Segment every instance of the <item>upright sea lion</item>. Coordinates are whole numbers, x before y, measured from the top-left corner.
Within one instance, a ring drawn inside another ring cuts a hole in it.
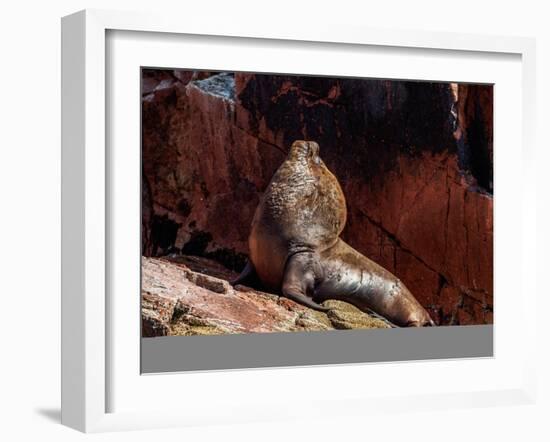
[[[400,280],[388,271],[359,253],[339,238],[345,224],[347,215],[345,198],[337,179],[328,169],[320,158],[318,144],[311,141],[294,141],[286,159],[276,172],[261,199],[255,213],[249,238],[249,262],[239,277],[232,284],[237,285],[255,273],[264,286],[313,309],[324,311],[329,310],[317,303],[329,299],[336,299],[348,302],[363,310],[371,310],[399,326],[413,326],[434,325],[429,315]]]

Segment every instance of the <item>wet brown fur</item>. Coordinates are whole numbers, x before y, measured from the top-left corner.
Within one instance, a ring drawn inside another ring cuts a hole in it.
[[[338,181],[321,160],[317,143],[309,141],[296,141],[292,145],[287,158],[275,173],[256,210],[249,238],[250,262],[239,281],[253,270],[266,287],[319,310],[325,310],[315,302],[331,299],[339,299],[355,305],[362,310],[372,310],[400,326],[434,325],[428,314],[401,281],[388,271],[359,253],[339,238],[345,224],[347,215],[345,198]]]

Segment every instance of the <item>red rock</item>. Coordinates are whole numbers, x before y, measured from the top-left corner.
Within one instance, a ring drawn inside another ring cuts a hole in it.
[[[143,99],[143,165],[153,201],[153,220],[165,216],[166,230],[178,230],[173,238],[165,238],[159,253],[174,247],[185,252],[205,255],[217,253],[217,258],[234,268],[239,268],[247,251],[247,239],[250,223],[260,195],[283,159],[290,143],[298,138],[310,138],[320,143],[323,160],[341,182],[348,203],[348,222],[342,237],[361,252],[397,275],[431,312],[441,312],[442,321],[492,321],[493,291],[492,271],[493,251],[492,148],[492,88],[485,86],[342,80],[286,76],[280,78],[241,73],[234,74],[234,85],[230,76],[221,76],[208,72],[190,79],[175,72],[152,77],[159,85]],[[476,306],[467,313],[459,300],[466,294],[484,309],[483,315]]]
[[[422,305],[431,309],[437,304],[437,298],[440,282],[439,274],[431,269],[412,254],[401,249],[396,250],[396,267],[395,271],[405,283],[408,289],[414,294],[416,298]]]
[[[173,246],[182,249],[188,244],[192,250],[201,252],[225,249],[235,253],[246,253],[249,227],[261,192],[284,157],[282,153],[253,137],[234,125],[234,106],[232,101],[189,82],[184,88],[164,80],[163,94],[156,93],[153,103],[144,102],[143,147],[144,174],[148,177],[155,204],[154,211],[156,216],[166,215],[173,222],[181,225],[177,232]],[[201,239],[202,243],[197,245],[197,234]]]
[[[141,85],[141,90],[143,95],[149,94],[154,91],[159,82],[157,79],[153,78],[143,78]]]
[[[479,302],[467,296],[464,296],[462,306],[458,311],[458,321],[459,325],[468,325],[484,323],[486,318],[485,317],[485,311],[483,305]]]
[[[451,283],[460,286],[467,286],[469,281],[468,274],[468,260],[467,227],[464,204],[467,191],[465,187],[453,181],[449,183],[449,209],[445,224],[447,245],[445,249],[444,271]]]
[[[423,261],[433,268],[437,268],[444,262],[446,245],[445,229],[447,218],[448,198],[446,169],[439,168],[430,173],[415,186],[417,192],[411,197],[403,201],[400,210],[401,214],[395,235],[406,250],[412,250]]]
[[[177,78],[181,83],[186,84],[193,79],[194,71],[190,70],[180,70],[178,69],[173,72],[175,78]]]
[[[395,271],[395,252],[396,248],[395,244],[382,229],[371,221],[361,212],[352,210],[349,214],[345,229],[341,237],[352,246],[385,268],[393,272]]]
[[[458,322],[458,312],[462,307],[462,295],[458,288],[446,285],[441,290],[439,296],[439,304],[441,313],[440,316],[440,320],[442,324],[456,325]]]

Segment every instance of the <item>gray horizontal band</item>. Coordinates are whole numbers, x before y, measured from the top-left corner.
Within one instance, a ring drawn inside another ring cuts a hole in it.
[[[174,336],[147,338],[141,339],[141,374],[189,371],[315,365],[440,359],[493,357],[493,325],[439,327],[303,332],[240,334],[213,336]]]

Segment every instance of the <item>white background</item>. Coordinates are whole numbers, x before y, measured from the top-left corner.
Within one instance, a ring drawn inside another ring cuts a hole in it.
[[[550,47],[549,14],[543,10],[543,2],[526,1],[514,2],[508,8],[501,2],[462,1],[458,2],[423,1],[331,2],[269,1],[273,9],[259,8],[260,2],[222,1],[195,2],[141,1],[72,1],[52,2],[21,1],[3,7],[0,17],[2,68],[0,72],[1,97],[0,108],[1,147],[0,176],[2,215],[0,219],[2,322],[3,333],[0,372],[0,434],[4,440],[31,440],[35,439],[82,440],[85,436],[59,425],[60,255],[59,249],[60,231],[60,17],[85,7],[142,10],[154,8],[165,13],[180,14],[183,22],[192,19],[194,13],[247,17],[251,20],[287,20],[286,16],[301,17],[308,23],[330,21],[379,27],[536,36],[538,61],[539,194],[550,188],[544,178],[550,157],[544,135],[550,116],[548,109],[548,84],[541,79],[550,78]],[[174,430],[151,431],[87,436],[100,440],[150,440],[154,438],[199,438],[203,440],[345,440],[349,438],[368,440],[406,438],[410,440],[443,439],[447,441],[492,439],[541,440],[548,438],[549,386],[548,332],[540,327],[544,311],[549,309],[546,290],[542,287],[542,269],[546,262],[542,252],[548,249],[548,235],[542,227],[549,224],[547,211],[540,210],[539,217],[540,304],[532,313],[539,316],[541,358],[540,363],[540,399],[538,405],[468,410],[384,414],[366,419],[330,419],[330,409],[317,420]],[[550,197],[538,199],[547,208]],[[518,186],[522,183],[518,170]]]
[[[356,46],[343,51],[337,46],[255,44],[241,40],[228,42],[217,39],[162,38],[163,34],[140,34],[118,31],[109,35],[108,58],[112,60],[107,79],[112,93],[108,106],[110,117],[109,154],[111,194],[109,210],[111,221],[110,284],[111,344],[109,411],[119,413],[126,411],[177,410],[187,417],[206,409],[211,416],[223,417],[227,407],[215,404],[212,397],[203,393],[211,390],[223,398],[238,398],[246,385],[246,398],[257,406],[249,409],[233,400],[233,408],[249,416],[284,403],[285,415],[317,415],[317,402],[329,399],[361,398],[361,402],[378,401],[380,397],[399,395],[408,396],[522,388],[524,355],[530,349],[521,342],[529,336],[525,327],[519,330],[514,326],[522,320],[520,302],[512,302],[525,284],[517,276],[516,266],[509,256],[521,256],[521,243],[518,233],[522,213],[516,209],[522,189],[513,182],[515,171],[521,163],[521,127],[517,125],[522,89],[521,67],[518,57],[490,56],[461,52],[381,50]],[[130,105],[140,93],[139,66],[200,66],[205,68],[267,72],[295,72],[339,76],[350,75],[375,78],[437,79],[444,81],[495,82],[495,110],[494,135],[497,145],[495,187],[497,191],[495,210],[495,247],[500,253],[495,260],[495,285],[498,323],[508,327],[497,326],[495,336],[495,358],[465,361],[442,361],[338,367],[322,367],[272,371],[260,370],[213,374],[207,372],[176,376],[139,376],[140,345],[135,332],[140,326],[139,281],[140,245],[138,241],[140,226],[140,150],[140,113],[138,107]],[[336,381],[337,388],[322,389],[318,386]],[[193,397],[191,404],[181,399],[187,396]],[[289,392],[295,392],[293,401],[289,404]],[[401,398],[400,406],[408,399]],[[345,411],[346,404],[338,406]]]

